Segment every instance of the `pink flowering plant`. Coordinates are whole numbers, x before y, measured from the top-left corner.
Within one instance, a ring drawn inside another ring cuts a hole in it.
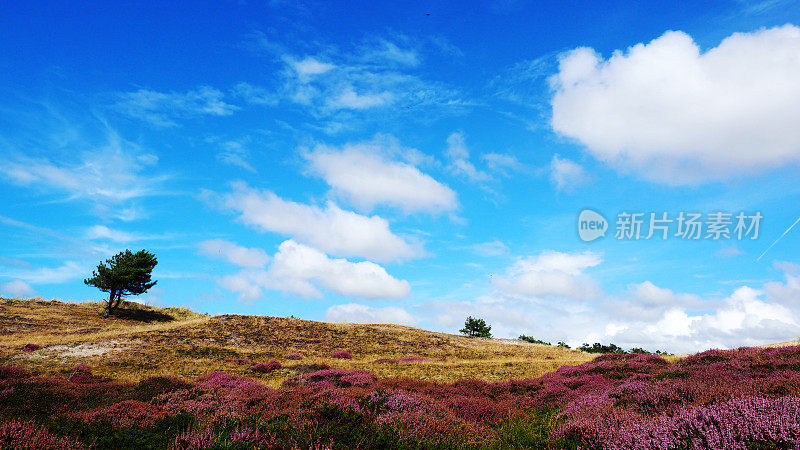
[[[280,369],[294,373],[278,388],[267,387],[257,378],[215,371],[192,380],[162,375],[135,383],[123,383],[92,375],[91,367],[81,364],[59,376],[43,375],[14,366],[0,366],[0,448],[288,448],[526,448],[621,448],[663,449],[704,448],[798,448],[800,439],[800,346],[769,349],[749,348],[727,351],[707,351],[672,363],[658,356],[639,354],[606,354],[579,366],[566,366],[537,378],[493,382],[467,379],[448,384],[414,379],[382,379],[371,372],[300,364]],[[272,371],[281,365],[272,361],[262,364]]]

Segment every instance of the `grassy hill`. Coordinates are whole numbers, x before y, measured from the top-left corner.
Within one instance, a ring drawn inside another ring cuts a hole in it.
[[[48,374],[66,374],[79,363],[91,364],[96,374],[119,380],[135,382],[151,376],[169,374],[185,377],[194,377],[217,371],[245,374],[276,388],[285,379],[325,364],[335,368],[368,370],[382,377],[405,377],[436,381],[453,381],[470,378],[493,380],[536,377],[565,365],[577,365],[591,360],[595,355],[556,347],[527,343],[515,340],[471,338],[396,325],[335,324],[280,317],[225,315],[212,317],[177,308],[157,308],[128,302],[119,317],[102,318],[102,303],[66,303],[57,301],[0,299],[0,364],[12,364]],[[283,367],[267,374],[253,373],[244,359],[256,363],[277,360]],[[332,353],[345,350],[352,355],[351,359],[332,358]],[[27,352],[22,349],[27,343],[41,346],[38,350]],[[284,359],[290,353],[301,353],[303,360]]]

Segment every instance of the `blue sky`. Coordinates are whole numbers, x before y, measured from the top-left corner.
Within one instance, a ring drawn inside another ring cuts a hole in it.
[[[202,312],[293,316],[316,320],[400,323],[455,333],[467,315],[484,316],[500,338],[523,334],[575,344],[598,341],[680,352],[788,340],[800,337],[800,229],[791,230],[761,258],[757,258],[798,219],[800,140],[800,8],[789,1],[699,2],[677,6],[662,2],[507,2],[427,3],[398,6],[353,3],[237,2],[110,5],[105,3],[10,5],[0,16],[0,286],[3,295],[84,301],[103,297],[81,282],[98,262],[123,249],[148,249],[158,254],[157,287],[139,299],[157,305],[185,305]],[[615,239],[614,226],[620,212],[677,215],[681,212],[762,214],[758,238],[681,240],[673,227],[667,239]],[[604,237],[588,243],[579,239],[577,217],[586,208],[604,215],[611,229]]]

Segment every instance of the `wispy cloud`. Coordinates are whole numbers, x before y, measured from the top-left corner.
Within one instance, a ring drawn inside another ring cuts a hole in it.
[[[440,114],[445,110],[461,111],[466,105],[459,92],[441,83],[423,79],[417,70],[424,60],[411,39],[399,35],[392,38],[376,38],[367,40],[346,51],[333,47],[319,47],[316,52],[307,52],[301,56],[284,46],[268,40],[260,34],[257,41],[282,67],[280,83],[267,87],[244,82],[237,85],[234,91],[239,96],[252,104],[275,105],[278,101],[300,106],[313,116],[331,121],[323,128],[331,133],[389,116],[394,117],[401,113],[418,120],[434,109]],[[381,110],[381,116],[363,114],[375,110]]]
[[[168,239],[172,236],[166,235],[151,235],[125,231],[117,229],[113,229],[103,225],[95,225],[88,228],[86,232],[86,238],[92,240],[102,240],[125,244],[127,243],[152,240]]]
[[[202,86],[197,89],[184,92],[161,92],[145,89],[118,94],[119,100],[114,106],[119,111],[131,117],[143,120],[159,127],[172,127],[178,125],[176,119],[205,115],[220,116],[232,115],[240,107],[224,102],[224,92],[208,86]]]
[[[453,132],[447,139],[447,146],[445,154],[449,161],[449,167],[451,171],[458,175],[463,176],[473,182],[484,182],[490,180],[491,176],[487,173],[476,168],[470,160],[470,152],[466,145],[463,132]]]
[[[56,284],[78,279],[82,278],[91,273],[91,265],[82,262],[72,261],[65,261],[62,265],[55,267],[42,267],[26,270],[12,270],[5,273],[8,277],[22,280],[25,282],[35,284]]]
[[[156,175],[151,173],[158,160],[157,156],[139,151],[136,145],[119,137],[115,132],[107,131],[104,142],[88,150],[78,150],[66,157],[58,159],[54,156],[48,157],[36,157],[12,151],[8,156],[0,157],[0,172],[8,182],[38,190],[53,190],[67,193],[67,200],[87,200],[93,203],[97,214],[126,219],[137,212],[131,201],[136,199],[163,193],[163,182],[170,178],[166,175]],[[77,141],[74,146],[87,146],[92,145],[84,141]]]
[[[249,161],[249,152],[245,146],[241,142],[233,141],[229,141],[221,143],[222,151],[217,154],[219,160],[226,164],[236,166],[251,172],[256,173],[257,171]]]
[[[557,154],[552,157],[550,168],[550,177],[553,184],[559,191],[573,192],[579,187],[585,185],[590,181],[590,177],[587,171],[580,165],[568,159],[562,158]]]

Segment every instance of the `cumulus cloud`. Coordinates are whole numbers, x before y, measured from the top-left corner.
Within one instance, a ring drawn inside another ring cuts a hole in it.
[[[30,297],[35,294],[35,290],[31,286],[21,279],[13,279],[13,280],[0,284],[0,295],[7,297]]]
[[[323,207],[298,203],[282,199],[272,192],[252,189],[243,183],[234,183],[232,192],[221,196],[222,206],[240,213],[240,221],[257,229],[291,236],[299,242],[315,247],[329,254],[340,256],[356,256],[378,261],[403,260],[421,256],[425,253],[419,246],[413,245],[393,233],[390,229],[388,221],[376,215],[366,216],[342,209],[332,202]]]
[[[326,320],[330,322],[349,323],[381,323],[414,326],[417,322],[415,318],[402,308],[390,306],[384,307],[373,307],[366,305],[354,303],[335,305],[329,308],[326,312]]]
[[[775,264],[777,268],[783,271],[785,279],[783,283],[775,281],[766,283],[764,288],[768,295],[779,303],[788,306],[796,306],[800,305],[800,265],[783,262]]]
[[[715,305],[707,301],[703,301],[699,296],[688,294],[676,293],[669,289],[658,287],[650,281],[630,285],[622,298],[617,300],[610,300],[605,308],[615,316],[632,320],[655,320],[674,308],[695,309],[709,308]]]
[[[262,297],[264,289],[281,291],[306,297],[319,298],[323,296],[322,290],[345,296],[368,299],[390,298],[401,298],[407,296],[411,288],[407,281],[397,279],[388,274],[384,268],[370,261],[352,262],[345,259],[331,258],[319,251],[290,239],[281,244],[270,265],[265,269],[260,268],[266,255],[251,249],[246,249],[227,242],[211,241],[204,246],[209,250],[223,248],[222,256],[230,261],[243,267],[243,271],[222,277],[218,282],[222,287],[239,293],[242,300],[255,300]]]
[[[493,283],[498,288],[507,293],[533,297],[544,297],[551,296],[575,299],[590,299],[602,294],[595,280],[582,272],[586,269],[599,265],[602,260],[599,255],[590,251],[579,253],[566,253],[554,251],[545,251],[537,256],[520,259],[507,271],[506,275],[497,275],[492,277]]]
[[[197,89],[184,92],[161,92],[145,89],[119,94],[119,100],[114,107],[128,116],[143,120],[159,127],[168,127],[177,126],[175,119],[202,115],[223,116],[231,115],[239,108],[224,101],[224,93],[216,89],[206,86],[202,86]]]
[[[784,272],[785,282],[767,282],[761,288],[741,285],[726,297],[708,296],[677,292],[648,281],[632,284],[619,296],[601,293],[590,279],[587,288],[574,288],[578,296],[568,286],[580,286],[586,269],[600,265],[600,257],[589,252],[569,253],[546,251],[536,257],[523,260],[508,272],[535,275],[527,278],[517,277],[495,278],[495,291],[468,301],[437,300],[426,303],[420,310],[426,311],[428,320],[451,331],[456,331],[468,314],[486,319],[498,337],[513,337],[524,334],[553,342],[564,341],[574,346],[584,343],[614,343],[624,348],[641,347],[653,351],[657,349],[680,353],[696,352],[712,348],[731,348],[791,340],[800,335],[800,265],[779,262],[776,267]],[[587,291],[595,293],[588,298],[584,295]],[[545,293],[550,297],[539,297]]]
[[[452,189],[419,170],[412,162],[396,159],[401,155],[413,154],[413,151],[406,151],[394,140],[347,144],[340,148],[334,148],[319,144],[311,150],[304,153],[310,172],[323,178],[331,187],[335,195],[346,200],[360,209],[370,210],[376,206],[383,205],[399,208],[407,213],[423,212],[436,213],[455,210],[458,206],[456,194]]]
[[[218,258],[242,267],[257,268],[264,267],[269,262],[270,257],[264,250],[256,248],[248,248],[240,246],[232,242],[217,239],[204,241],[198,244],[199,250],[201,254]]]
[[[281,244],[272,264],[269,268],[268,274],[277,288],[307,296],[317,297],[322,295],[317,291],[315,285],[342,295],[373,299],[382,298],[401,298],[407,296],[411,288],[407,281],[394,279],[381,266],[369,261],[353,263],[344,259],[331,259],[321,252],[310,247],[288,240]]]
[[[561,57],[558,73],[550,79],[553,88],[551,125],[556,132],[575,139],[584,145],[596,158],[624,171],[634,171],[645,179],[671,184],[688,184],[727,179],[734,176],[797,162],[800,158],[800,130],[795,119],[800,112],[800,28],[790,25],[746,33],[736,33],[726,38],[717,46],[703,52],[687,33],[671,31],[647,44],[638,44],[624,51],[616,51],[606,60],[591,48],[577,48]]]
[[[550,177],[552,182],[559,191],[572,191],[576,188],[585,184],[589,181],[589,176],[585,169],[580,165],[570,160],[562,158],[556,154],[551,161],[550,170]]]

